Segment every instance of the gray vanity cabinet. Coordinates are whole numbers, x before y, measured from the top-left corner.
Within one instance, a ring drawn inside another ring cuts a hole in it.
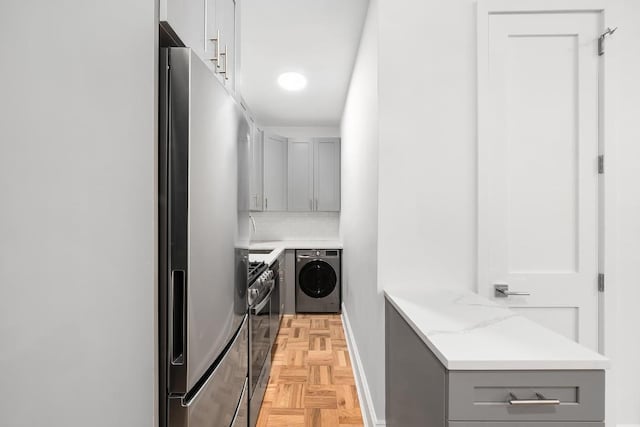
[[[604,370],[540,371],[448,371],[390,303],[386,301],[386,404],[387,426],[394,427],[604,427]]]
[[[604,423],[600,422],[532,422],[528,421],[522,422],[499,422],[497,423],[492,421],[488,422],[480,422],[454,421],[447,423],[446,427],[604,427]]]

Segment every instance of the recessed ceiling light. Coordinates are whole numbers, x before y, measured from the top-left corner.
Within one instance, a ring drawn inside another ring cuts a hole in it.
[[[278,84],[284,89],[290,91],[297,91],[301,90],[305,88],[307,84],[307,80],[305,76],[299,73],[295,72],[285,72],[278,77]]]

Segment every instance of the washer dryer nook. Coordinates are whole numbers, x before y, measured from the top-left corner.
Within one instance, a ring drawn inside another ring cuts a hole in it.
[[[312,250],[296,250],[296,294],[296,313],[339,313],[341,305],[341,251],[337,249],[314,249]]]

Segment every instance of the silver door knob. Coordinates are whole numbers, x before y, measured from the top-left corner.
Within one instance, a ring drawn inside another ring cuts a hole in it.
[[[506,298],[510,296],[529,296],[530,294],[529,292],[515,291],[509,291],[509,284],[494,284],[494,297],[501,298]]]

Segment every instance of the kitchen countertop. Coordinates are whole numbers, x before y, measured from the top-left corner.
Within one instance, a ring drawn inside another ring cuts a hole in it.
[[[342,249],[342,243],[337,240],[285,240],[281,241],[268,241],[252,242],[250,245],[249,250],[271,250],[271,252],[267,254],[250,254],[248,259],[252,262],[264,262],[268,265],[271,265],[280,255],[284,250],[291,249]]]
[[[598,370],[605,369],[610,365],[607,358],[496,303],[469,291],[447,290],[392,289],[384,291],[386,298],[398,311],[404,319],[447,369],[452,370]]]

